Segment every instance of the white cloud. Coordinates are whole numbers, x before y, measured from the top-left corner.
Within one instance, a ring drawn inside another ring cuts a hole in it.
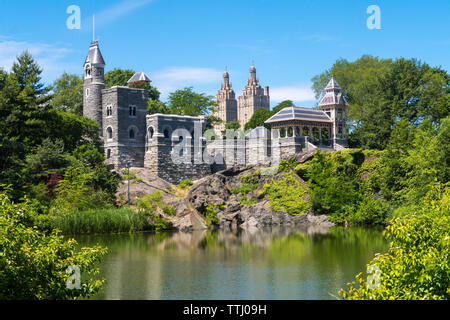
[[[150,77],[152,80],[152,84],[156,86],[161,93],[161,98],[165,99],[169,93],[175,90],[190,86],[214,84],[218,83],[222,76],[222,71],[209,68],[193,67],[170,67],[151,73]]]
[[[23,51],[28,50],[32,55],[43,70],[42,77],[45,82],[51,82],[63,72],[65,71],[70,72],[78,72],[77,67],[73,64],[64,62],[63,60],[71,50],[67,48],[53,46],[53,45],[42,43],[31,43],[24,41],[18,41],[12,40],[8,37],[4,37],[0,36],[0,68],[9,71],[16,60],[17,56],[21,54]]]
[[[315,95],[310,87],[298,86],[286,86],[284,87],[274,87],[270,89],[270,97],[271,101],[280,102],[286,100],[291,100],[294,102],[300,102],[311,101],[315,100]]]

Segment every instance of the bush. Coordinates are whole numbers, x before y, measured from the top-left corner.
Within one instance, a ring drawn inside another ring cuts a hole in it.
[[[91,296],[98,292],[102,286],[104,280],[94,280],[91,276],[97,274],[99,270],[93,267],[106,252],[106,249],[98,246],[90,248],[85,247],[78,251],[76,240],[66,240],[55,231],[48,235],[28,226],[28,217],[34,215],[30,211],[27,202],[19,204],[13,204],[5,194],[0,194],[0,299],[12,299],[16,300],[27,299],[72,299]],[[78,266],[83,276],[80,289],[69,289],[66,284],[69,278],[70,274],[66,272],[69,266]]]
[[[181,181],[178,185],[180,188],[185,189],[193,185],[193,183],[190,179],[186,179],[182,181]]]
[[[216,225],[220,222],[219,221],[216,214],[216,209],[222,210],[224,206],[224,203],[222,202],[220,203],[215,205],[211,204],[207,205],[205,210],[206,222],[208,226],[215,225]]]
[[[390,242],[390,248],[388,253],[378,255],[368,264],[377,266],[380,270],[380,280],[379,287],[370,289],[369,284],[363,279],[362,274],[357,275],[356,280],[359,286],[355,288],[355,282],[349,284],[349,288],[338,293],[345,299],[431,299],[435,300],[440,299],[446,300],[450,299],[450,237],[449,184],[434,183],[421,208],[416,211],[399,218],[394,218],[389,224],[385,231],[385,236]]]
[[[272,179],[271,182],[265,184],[263,190],[262,195],[267,196],[272,207],[276,211],[284,211],[292,215],[300,215],[311,210],[311,205],[307,198],[308,191],[306,187],[301,184],[291,173],[286,173],[277,179]]]
[[[148,221],[153,225],[156,230],[165,230],[173,228],[170,222],[161,217],[159,210],[163,212],[168,215],[175,215],[175,210],[172,206],[168,205],[162,201],[162,192],[158,190],[152,194],[149,194],[139,199],[137,206],[139,212],[147,217]]]

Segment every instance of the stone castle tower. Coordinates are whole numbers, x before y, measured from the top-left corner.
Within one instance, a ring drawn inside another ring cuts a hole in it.
[[[214,127],[216,130],[223,131],[225,130],[225,124],[232,121],[238,120],[237,109],[237,101],[235,95],[235,93],[229,80],[229,75],[226,69],[223,75],[223,82],[221,85],[221,87],[216,96],[216,101],[218,104],[217,109],[215,113],[216,116],[223,120],[223,123],[219,124]]]
[[[240,123],[242,129],[244,129],[245,124],[248,122],[256,110],[263,108],[269,110],[270,110],[270,106],[269,87],[266,85],[265,90],[260,86],[259,81],[256,77],[256,69],[253,64],[250,69],[250,77],[245,88],[244,87],[242,96],[238,96],[238,119]]]
[[[98,122],[100,126],[100,136],[102,140],[107,164],[117,169],[125,167],[128,163],[132,166],[144,166],[146,126],[146,116],[148,93],[147,89],[140,89],[123,86],[115,86],[105,89],[104,72],[105,62],[99,48],[98,41],[93,41],[84,64],[84,86],[83,115]],[[127,82],[131,85],[150,84],[150,79],[142,72],[138,72]]]
[[[332,122],[332,126],[331,135],[330,139],[332,139],[334,144],[338,144],[347,147],[347,138],[346,115],[346,108],[348,104],[337,81],[332,77],[325,89],[325,94],[318,106],[323,111],[331,118]]]
[[[100,136],[103,137],[102,114],[102,90],[105,88],[104,75],[105,62],[103,58],[98,45],[98,41],[91,42],[88,54],[84,63],[84,84],[83,107],[83,115],[98,122],[100,127]]]

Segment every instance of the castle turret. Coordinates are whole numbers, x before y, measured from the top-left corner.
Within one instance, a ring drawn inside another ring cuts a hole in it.
[[[333,122],[331,136],[334,142],[346,146],[347,137],[346,118],[346,108],[348,104],[342,92],[341,88],[333,76],[325,88],[325,94],[318,106],[323,111],[331,118]]]
[[[98,45],[98,41],[93,41],[90,45],[89,51],[84,64],[84,87],[83,110],[83,115],[98,122],[100,127],[100,134],[102,137],[102,90],[105,88],[104,73],[105,62],[103,58]]]
[[[216,101],[218,105],[214,114],[217,117],[221,119],[223,123],[216,125],[214,129],[221,131],[225,130],[225,124],[232,121],[237,120],[237,101],[235,97],[235,93],[229,80],[229,74],[225,68],[223,75],[223,81],[221,87],[216,96]]]
[[[268,85],[264,90],[260,85],[259,81],[256,76],[256,69],[253,63],[250,69],[250,78],[248,79],[246,87],[243,90],[242,96],[238,97],[238,119],[240,123],[242,130],[245,125],[250,119],[256,110],[263,108],[269,110],[270,110],[270,104],[269,89]]]

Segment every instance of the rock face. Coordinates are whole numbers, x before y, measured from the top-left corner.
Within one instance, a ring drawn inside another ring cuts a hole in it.
[[[233,194],[232,189],[242,186],[241,180],[244,175],[248,176],[254,173],[259,167],[237,169],[235,168],[225,170],[205,177],[199,180],[187,191],[181,191],[178,187],[158,178],[150,176],[141,168],[135,171],[139,178],[132,181],[130,186],[132,205],[140,196],[160,190],[163,194],[163,201],[175,208],[176,212],[175,217],[166,217],[178,231],[187,232],[209,228],[206,216],[207,206],[213,206],[215,211],[218,222],[217,227],[224,229],[247,228],[256,229],[279,227],[329,228],[334,225],[325,215],[315,215],[311,212],[296,216],[291,215],[286,212],[277,212],[272,209],[268,200],[259,194],[265,183],[274,176],[261,176],[256,189],[248,193],[246,197],[255,203],[250,205],[244,205],[239,200],[239,195]],[[127,182],[120,187],[118,195],[121,199],[126,199],[127,191]]]

